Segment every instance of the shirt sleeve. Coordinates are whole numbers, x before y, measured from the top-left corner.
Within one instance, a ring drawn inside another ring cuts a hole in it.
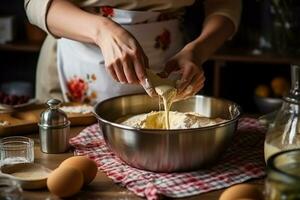
[[[29,22],[37,26],[49,34],[49,31],[47,27],[46,20],[47,13],[52,0],[25,0],[24,3],[25,10],[28,18]]]
[[[209,18],[215,15],[221,15],[226,17],[232,21],[234,25],[234,30],[235,28],[234,34],[237,30],[239,25],[241,12],[242,6],[241,0],[206,0],[204,4],[205,8],[205,16],[204,25],[208,20]]]

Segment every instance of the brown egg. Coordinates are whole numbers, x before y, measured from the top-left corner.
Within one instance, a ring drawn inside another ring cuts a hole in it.
[[[262,193],[256,185],[250,184],[238,184],[227,189],[222,193],[219,199],[220,200],[239,200],[243,199],[254,200],[264,200],[263,195]]]
[[[84,179],[84,184],[89,184],[95,177],[97,173],[98,169],[96,163],[92,160],[85,156],[73,156],[75,157],[71,157],[63,161],[60,165],[60,167],[69,166],[73,167],[79,170],[83,173]]]
[[[81,188],[83,185],[84,181],[82,172],[75,168],[69,167],[60,167],[51,172],[51,173],[48,177],[47,182],[47,186],[50,192],[60,197],[69,197],[79,192]]]
[[[242,198],[240,199],[235,199],[238,200],[257,200],[255,199],[250,198],[252,199],[249,198]]]

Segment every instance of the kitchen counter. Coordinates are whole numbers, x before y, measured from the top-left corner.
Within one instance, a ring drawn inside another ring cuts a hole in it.
[[[86,199],[84,200],[93,199],[102,199],[100,200],[109,199],[141,199],[131,192],[124,188],[114,183],[105,174],[100,171],[98,171],[96,178],[87,186],[83,188],[80,193],[70,199]],[[27,136],[34,139],[35,143],[35,162],[43,165],[51,169],[55,169],[63,160],[73,155],[71,151],[67,153],[61,154],[45,154],[40,151],[39,143],[38,134],[27,135]],[[24,200],[40,200],[42,199],[53,200],[60,199],[49,193],[47,189],[42,190],[24,191]],[[223,190],[218,190],[212,192],[206,193],[199,195],[190,197],[185,199],[217,200]],[[76,136],[84,127],[71,127],[71,137]],[[264,179],[258,179],[250,182],[258,184],[263,187]]]

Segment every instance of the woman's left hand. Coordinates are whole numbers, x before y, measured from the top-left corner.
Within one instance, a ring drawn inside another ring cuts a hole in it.
[[[194,95],[203,88],[204,84],[205,78],[203,70],[201,66],[202,62],[201,60],[196,58],[193,48],[187,46],[179,52],[168,61],[167,62],[163,71],[159,75],[164,78],[168,77],[171,72],[175,71],[179,71],[181,75],[181,79],[177,83],[177,87],[178,91],[176,100],[185,99]]]

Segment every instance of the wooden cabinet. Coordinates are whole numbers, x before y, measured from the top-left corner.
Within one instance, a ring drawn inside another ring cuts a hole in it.
[[[7,82],[24,81],[29,82],[32,86],[33,90],[35,86],[35,74],[37,61],[42,40],[45,35],[42,31],[34,27],[28,23],[24,9],[24,1],[18,0],[0,0],[0,16],[13,16],[14,22],[14,28],[15,32],[13,41],[4,44],[0,44],[0,66],[1,70],[0,77],[0,85]]]

